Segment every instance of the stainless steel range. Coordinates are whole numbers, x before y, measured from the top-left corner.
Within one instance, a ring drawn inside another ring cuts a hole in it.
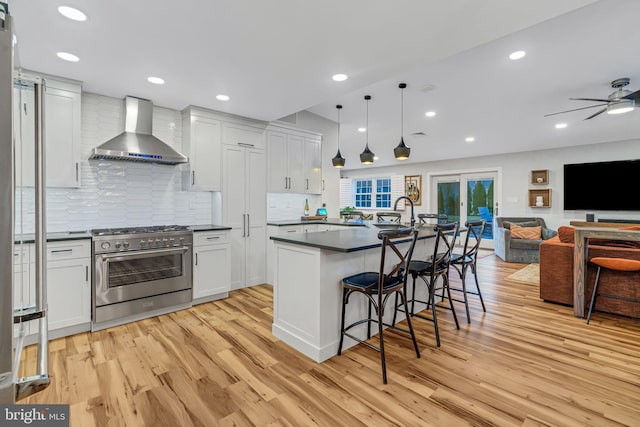
[[[91,229],[93,244],[92,253],[93,257],[92,330],[98,330],[120,323],[145,317],[145,314],[155,314],[163,311],[168,312],[173,308],[179,309],[192,302],[192,251],[193,233],[185,226],[164,226],[103,229]]]

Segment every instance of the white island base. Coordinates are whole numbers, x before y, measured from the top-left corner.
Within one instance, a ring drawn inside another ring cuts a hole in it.
[[[272,334],[318,363],[322,362],[337,354],[340,336],[340,322],[342,298],[340,279],[364,271],[379,271],[380,248],[343,252],[275,240],[274,321],[272,327]],[[367,298],[356,293],[351,296],[346,309],[346,324],[367,317]],[[414,253],[414,259],[424,259],[427,253],[432,251],[433,239],[418,240]],[[350,331],[355,336],[366,339],[366,322]],[[391,322],[395,295],[386,305],[385,321]],[[416,292],[419,299],[426,300],[426,286],[422,283],[418,283]],[[392,252],[388,257],[388,271],[392,270],[392,264],[397,262],[398,258]],[[345,337],[343,350],[352,346],[358,342]],[[377,325],[372,322],[372,335],[377,332]],[[404,313],[398,312],[398,321],[404,319]],[[408,243],[402,243],[399,248],[406,250]],[[327,233],[344,233],[347,231],[328,231]],[[411,347],[410,337],[407,342]]]

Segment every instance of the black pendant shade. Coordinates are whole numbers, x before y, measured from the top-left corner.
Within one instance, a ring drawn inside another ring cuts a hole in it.
[[[368,119],[368,104],[371,97],[370,95],[365,95],[364,99],[365,99],[367,107],[366,112],[366,144],[365,149],[360,155],[361,163],[366,164],[372,164],[375,159],[375,155],[370,149],[368,145],[369,124]]]
[[[406,83],[400,83],[399,87],[401,90],[401,140],[398,146],[394,150],[394,155],[397,160],[405,160],[409,158],[411,149],[404,144],[403,133],[403,92],[406,87]]]
[[[338,148],[336,156],[332,158],[332,162],[333,166],[337,168],[341,168],[345,166],[346,159],[342,157],[340,150],[340,110],[342,109],[342,105],[336,105],[336,109],[338,110]]]

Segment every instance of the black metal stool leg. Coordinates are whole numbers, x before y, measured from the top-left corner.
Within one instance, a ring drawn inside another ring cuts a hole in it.
[[[384,347],[383,329],[383,325],[382,312],[383,312],[382,307],[378,307],[376,311],[377,311],[378,319],[379,339],[379,343],[382,369],[383,383],[387,385],[387,378],[386,365]]]
[[[449,301],[451,310],[453,314],[454,320],[456,325],[456,329],[460,329],[459,324],[455,310],[451,296],[450,292],[448,274],[442,276],[443,278],[443,286],[446,286],[447,294]],[[444,291],[443,294],[444,296]]]
[[[416,274],[412,274],[412,293],[411,306],[411,310],[410,315],[413,316],[415,312],[416,286]],[[408,318],[409,314],[407,314]]]
[[[426,279],[425,280],[423,276],[423,279],[427,285],[428,293],[429,293],[428,298],[429,303],[432,309],[432,314],[434,325],[436,340],[437,347],[440,347],[440,339],[437,318],[435,302],[435,283],[428,283]],[[434,280],[435,282],[435,277]]]
[[[479,285],[477,274],[477,271],[475,262],[471,264],[472,273],[474,274],[475,281],[478,294],[482,306],[483,312],[487,312],[485,306],[481,292]]]
[[[596,275],[592,297],[589,309],[586,323],[589,324],[593,308],[594,308],[596,299],[598,294],[597,293],[597,289],[599,284],[599,280],[601,271],[601,267],[599,265],[598,268]]]
[[[368,312],[367,331],[367,339],[370,339],[371,337],[371,320],[372,304],[370,300],[369,299],[368,308]]]
[[[409,331],[413,342],[417,357],[417,359],[421,357],[418,346],[414,331],[411,320],[411,316],[406,315],[406,318],[408,326]],[[398,291],[396,294],[397,297],[397,294],[401,293],[401,297],[404,305],[405,311],[406,312],[408,312],[408,307],[406,295],[403,291]]]
[[[347,290],[343,289],[342,307],[341,324],[341,333],[338,351],[338,355],[341,355],[344,337],[345,316],[346,308],[346,300]]]
[[[468,300],[465,276],[466,278],[467,265],[463,265],[462,268],[460,275],[462,284],[462,289],[465,307],[467,319],[467,323],[470,324],[470,313],[469,309]]]

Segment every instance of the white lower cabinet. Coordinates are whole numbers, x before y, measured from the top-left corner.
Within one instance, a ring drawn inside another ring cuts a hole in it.
[[[91,240],[77,240],[48,242],[47,247],[47,284],[48,320],[50,332],[71,327],[89,330],[91,317]],[[51,334],[50,338],[67,335],[63,332],[59,334]],[[70,330],[69,333],[76,333],[80,330]]]
[[[231,284],[231,251],[229,241],[229,231],[204,231],[194,233],[194,246],[193,293],[194,303],[198,303],[217,299],[228,296]]]
[[[46,281],[47,303],[48,308],[47,315],[49,337],[50,339],[90,330],[91,314],[91,239],[81,240],[47,242],[47,264]],[[28,307],[35,305],[35,246],[33,242],[14,249],[14,308]],[[26,326],[25,335],[38,334],[38,320],[33,320]],[[16,325],[16,336],[18,330]]]

